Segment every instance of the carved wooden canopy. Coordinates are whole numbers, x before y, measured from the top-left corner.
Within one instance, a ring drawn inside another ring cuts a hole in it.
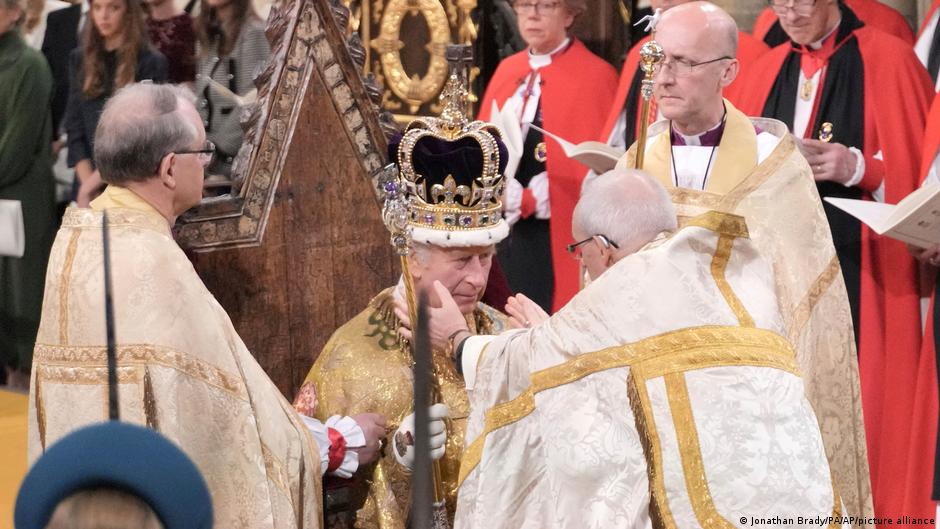
[[[337,113],[341,116],[342,128],[335,134],[345,134],[358,150],[357,159],[365,176],[374,177],[386,162],[387,135],[395,132],[396,126],[390,115],[379,110],[382,93],[371,74],[362,76],[365,54],[358,34],[345,38],[349,12],[340,2],[331,0],[281,0],[272,6],[266,32],[271,45],[271,56],[255,81],[258,91],[257,101],[243,110],[242,121],[246,134],[232,171],[233,186],[230,194],[204,199],[202,203],[182,216],[177,226],[177,237],[182,247],[199,252],[256,245],[261,243],[304,99],[312,76],[317,75],[325,81]],[[318,149],[318,145],[308,145],[303,148]]]

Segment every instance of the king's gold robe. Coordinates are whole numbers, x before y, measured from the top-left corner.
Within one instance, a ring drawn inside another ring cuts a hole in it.
[[[797,360],[805,382],[806,393],[820,422],[827,453],[837,485],[849,512],[859,516],[873,516],[872,499],[855,342],[846,288],[828,225],[810,168],[784,123],[772,119],[747,117],[726,101],[727,116],[725,128],[704,190],[675,187],[671,155],[681,156],[681,149],[670,147],[669,121],[660,121],[650,127],[643,170],[657,178],[669,191],[681,224],[710,209],[746,217],[751,240],[771,265],[776,294],[784,320],[784,334],[797,351]],[[634,167],[635,143],[621,161],[620,166]],[[768,134],[779,138],[766,153]]]
[[[393,310],[395,286],[382,292],[372,300],[367,308],[337,330],[327,343],[308,374],[301,395],[312,389],[316,399],[308,397],[298,409],[321,420],[337,414],[351,416],[365,412],[377,413],[386,418],[389,432],[394,432],[402,420],[413,411],[413,375],[410,345],[396,332],[401,325]],[[395,460],[389,435],[382,457],[374,466],[361,470],[354,485],[354,502],[362,502],[356,514],[356,528],[406,529],[410,505],[410,473]],[[462,377],[457,373],[453,362],[444,351],[434,350],[433,355],[433,376],[450,413],[446,421],[447,439],[441,467],[449,516],[452,520],[456,500],[457,480],[469,407]],[[466,318],[472,332],[479,334],[498,333],[505,328],[506,316],[480,302],[477,308]]]
[[[622,258],[545,322],[533,328],[507,332],[494,338],[470,337],[464,351],[486,341],[473,376],[467,374],[471,407],[466,436],[468,443],[461,467],[456,529],[492,529],[723,528],[773,526],[773,516],[794,527],[847,527],[839,517],[846,513],[832,478],[817,418],[806,396],[794,349],[786,336],[769,263],[761,258],[741,217],[711,212],[695,218],[671,237],[660,237],[636,253]]]
[[[315,529],[321,526],[321,480],[319,448],[301,419],[251,355],[233,327],[229,317],[200,280],[189,260],[173,239],[166,219],[131,191],[110,185],[89,209],[68,208],[52,249],[45,288],[42,317],[35,350],[29,401],[29,459],[34,462],[50,445],[76,428],[108,419],[108,403],[101,208],[108,211],[120,412],[121,420],[152,427],[180,446],[202,472],[212,495],[215,525],[218,529]]]

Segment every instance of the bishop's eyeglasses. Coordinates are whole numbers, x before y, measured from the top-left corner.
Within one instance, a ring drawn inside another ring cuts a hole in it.
[[[812,13],[813,9],[816,4],[817,0],[768,0],[768,4],[777,15],[784,15],[787,10],[792,10],[797,16],[807,16]]]
[[[696,67],[714,63],[719,61],[733,59],[733,57],[723,56],[714,59],[698,62],[693,62],[687,59],[675,58],[671,58],[665,59],[656,64],[654,70],[654,74],[658,74],[662,71],[669,72],[676,77],[686,77],[692,75]]]
[[[580,258],[581,247],[591,241],[597,239],[606,248],[612,247],[619,250],[619,246],[608,237],[602,234],[597,234],[580,241],[569,244],[566,248],[567,252],[576,258]]]
[[[197,154],[199,162],[206,168],[211,162],[216,151],[216,147],[214,143],[210,141],[207,141],[203,149],[193,150],[181,150],[173,151],[174,154]]]
[[[539,2],[523,1],[517,1],[512,3],[513,10],[518,14],[523,15],[527,15],[534,12],[536,15],[553,13],[561,4],[561,2],[556,0],[557,1],[543,1]]]

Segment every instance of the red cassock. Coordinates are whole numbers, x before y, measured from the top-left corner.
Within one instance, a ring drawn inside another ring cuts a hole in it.
[[[607,115],[604,126],[599,136],[599,141],[607,141],[625,105],[629,104],[635,107],[635,111],[628,113],[628,118],[635,117],[633,134],[628,135],[628,139],[635,139],[639,129],[640,107],[642,103],[642,98],[639,94],[638,82],[642,80],[642,75],[639,71],[639,52],[642,45],[649,41],[649,36],[642,39],[630,49],[625,59],[615,97]],[[762,54],[766,53],[769,49],[764,43],[744,32],[738,31],[739,37],[737,55],[740,65],[739,77],[752,66]],[[735,106],[738,93],[738,88],[741,83],[735,81],[725,91],[725,95]],[[656,118],[653,114],[651,121]]]
[[[592,53],[575,38],[569,48],[553,58],[551,64],[539,70],[541,77],[541,104],[543,128],[575,143],[592,140],[597,137],[616,89],[617,75],[613,67]],[[588,169],[579,163],[567,158],[557,142],[546,139],[547,154],[546,171],[548,176],[551,213],[550,232],[552,263],[555,275],[554,284],[553,310],[558,310],[577,293],[580,284],[578,263],[565,251],[572,238],[571,227],[573,209],[579,198],[582,181]],[[481,103],[479,119],[488,121],[493,101],[501,108],[531,73],[527,51],[523,51],[502,60],[488,85]]]
[[[936,404],[922,401],[924,395],[937,389],[927,389],[934,366],[921,357],[921,325],[917,265],[902,243],[892,239],[878,237],[866,227],[862,227],[861,242],[859,317],[859,365],[866,433],[876,515],[933,517],[937,507],[929,500],[929,485],[933,462],[933,430],[936,426]],[[852,90],[863,99],[864,144],[861,149],[872,169],[880,165],[870,158],[879,151],[883,152],[886,203],[896,203],[917,188],[920,178],[920,162],[924,126],[934,86],[907,42],[866,25],[854,30],[861,67],[853,71],[864,78],[853,81],[852,87],[833,99],[845,99]],[[791,43],[787,42],[773,49],[761,58],[744,80],[745,84],[740,109],[748,115],[766,115],[781,90],[778,78],[791,52]],[[933,415],[928,418],[912,416],[912,410]],[[833,75],[833,83],[848,82]],[[837,124],[834,130],[838,142],[839,128]]]
[[[912,458],[909,464],[909,471],[916,479],[913,490],[907,490],[905,506],[912,509],[930,499],[937,500],[940,496],[940,459],[937,459],[936,444],[938,421],[938,393],[936,348],[938,328],[936,324],[937,294],[935,289],[927,319],[926,330],[921,350],[918,376],[914,389],[916,393],[916,403],[912,413],[915,430],[912,435],[911,454],[931,455],[934,464],[928,468],[930,472],[916,466],[923,463],[921,457]],[[926,177],[936,156],[940,151],[940,98],[935,98],[929,112],[924,135],[920,169],[922,179]],[[933,10],[940,2],[934,2]]]
[[[877,0],[843,0],[856,14],[859,18],[868,25],[895,36],[912,45],[914,44],[914,35],[912,29],[905,18],[896,10]],[[766,42],[766,36],[777,23],[777,17],[771,8],[767,7],[760,13],[755,22],[752,31],[752,35],[759,40]]]

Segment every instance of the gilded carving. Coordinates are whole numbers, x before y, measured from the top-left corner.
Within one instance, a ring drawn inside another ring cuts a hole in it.
[[[407,104],[412,114],[416,113],[421,106],[436,98],[446,82],[448,66],[445,56],[446,47],[451,41],[451,33],[447,13],[439,0],[391,0],[386,6],[381,20],[379,36],[370,42],[370,47],[378,53],[381,66],[389,89],[401,100]],[[427,25],[430,36],[429,42],[424,47],[429,55],[428,71],[421,77],[418,73],[406,71],[402,62],[401,51],[406,45],[401,39],[402,22],[406,15],[423,17]]]

